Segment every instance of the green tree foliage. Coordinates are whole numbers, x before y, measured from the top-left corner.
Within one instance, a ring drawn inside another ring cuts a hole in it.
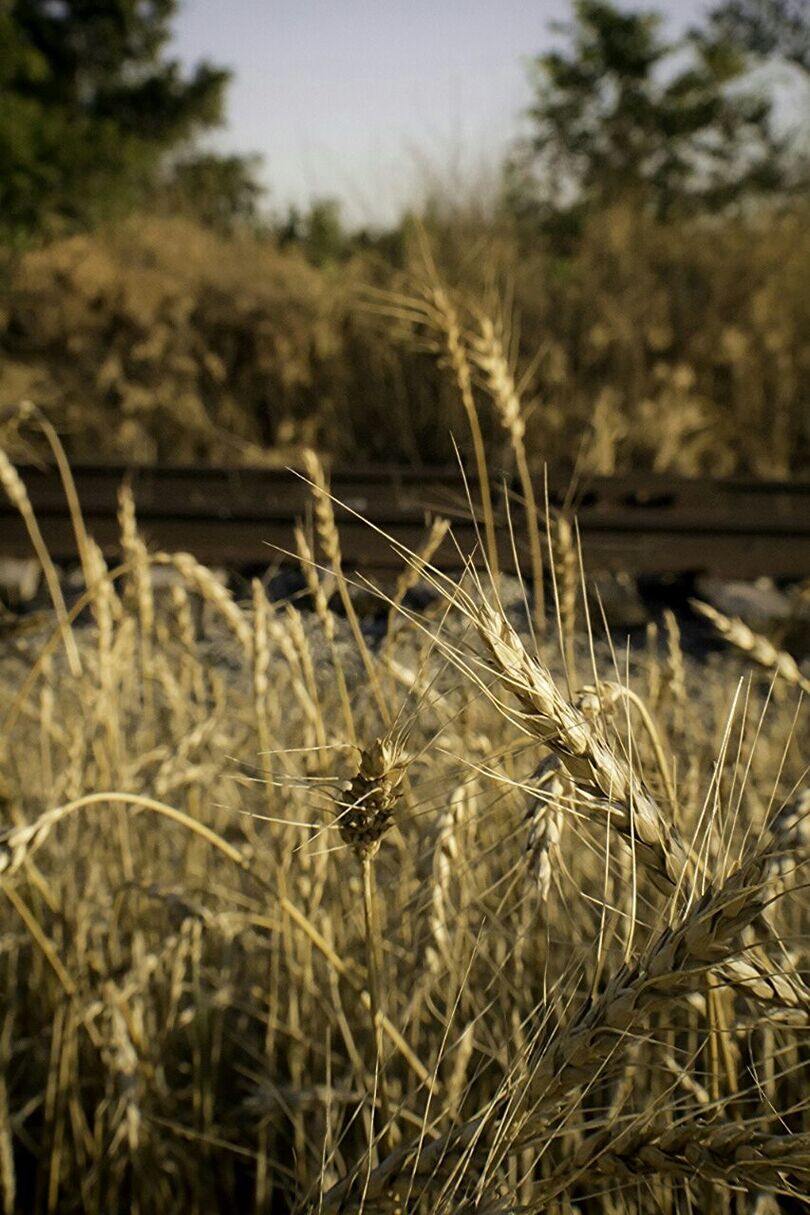
[[[724,0],[709,12],[709,28],[718,36],[739,46],[757,58],[778,57],[810,73],[810,5],[807,0]]]
[[[257,179],[259,158],[202,152],[182,157],[169,167],[165,195],[170,210],[188,212],[206,225],[225,232],[247,222],[254,225],[259,221],[259,205],[264,191]]]
[[[784,181],[783,148],[770,128],[771,101],[738,88],[747,60],[732,40],[704,32],[673,44],[663,36],[660,16],[652,12],[627,12],[604,0],[575,0],[573,25],[562,27],[568,45],[538,57],[533,66],[535,101],[530,111],[531,137],[517,152],[507,170],[508,195],[516,213],[556,225],[560,231],[577,229],[585,214],[630,197],[662,217],[692,210],[716,210],[755,192],[773,190]]]
[[[204,62],[188,73],[165,53],[178,0],[0,0],[0,236],[24,239],[32,234],[89,225],[140,200],[152,185],[166,155],[220,121],[229,72]]]
[[[295,206],[291,207],[285,221],[277,231],[280,246],[298,245],[312,264],[318,267],[345,260],[351,253],[354,243],[343,226],[339,201],[332,198],[314,199],[307,212],[303,216]]]

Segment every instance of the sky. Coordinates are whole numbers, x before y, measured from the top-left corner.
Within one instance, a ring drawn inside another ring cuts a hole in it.
[[[282,214],[293,204],[304,208],[315,198],[338,197],[348,223],[373,225],[389,223],[439,181],[445,190],[485,190],[492,182],[510,142],[521,130],[521,117],[531,98],[526,72],[527,61],[550,44],[549,21],[565,20],[570,11],[567,0],[183,0],[175,26],[174,54],[189,66],[205,58],[233,69],[225,128],[212,139],[217,149],[261,154],[269,207]],[[706,8],[706,0],[659,0],[657,5],[673,28],[687,24]]]

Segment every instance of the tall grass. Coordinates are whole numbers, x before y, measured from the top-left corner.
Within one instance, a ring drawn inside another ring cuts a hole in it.
[[[353,594],[320,472],[308,459],[328,571],[313,563],[313,540],[299,532],[308,603],[271,604],[260,580],[234,595],[188,554],[155,553],[141,540],[131,496],[121,495],[122,563],[113,567],[89,544],[90,586],[63,619],[7,644],[0,665],[3,711],[0,733],[0,1192],[5,1213],[170,1211],[639,1212],[797,1210],[810,1189],[808,1074],[807,715],[791,668],[743,644],[760,665],[735,652],[696,663],[683,652],[672,620],[663,639],[614,652],[609,638],[584,631],[534,642],[519,587],[462,570],[454,579],[430,565],[431,535],[421,556],[402,552],[403,576],[391,592],[379,590],[397,624],[376,648],[328,601],[336,578]],[[413,567],[435,596],[423,613],[408,606]],[[82,661],[72,670],[62,639],[67,626]],[[568,686],[572,666],[588,683]]]

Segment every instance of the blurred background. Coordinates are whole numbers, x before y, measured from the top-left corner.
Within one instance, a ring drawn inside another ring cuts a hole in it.
[[[532,464],[569,462],[600,475],[640,468],[699,476],[744,472],[766,477],[806,474],[810,468],[810,7],[805,0],[685,0],[676,4],[550,0],[412,2],[209,0],[0,0],[0,409],[32,398],[58,426],[72,458],[184,463],[286,462],[305,445],[338,463],[394,460],[416,466],[454,462],[452,436],[468,442],[459,390],[424,334],[391,306],[442,282],[470,309],[498,317],[527,407],[526,451]],[[502,440],[499,418],[482,408],[481,425],[490,450]]]

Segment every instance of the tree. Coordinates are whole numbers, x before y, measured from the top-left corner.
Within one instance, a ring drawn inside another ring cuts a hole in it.
[[[241,224],[255,225],[259,219],[259,204],[264,191],[257,178],[258,158],[233,155],[228,156],[202,152],[183,156],[168,167],[164,193],[170,208],[188,211],[206,225],[226,232]]]
[[[724,0],[709,12],[709,28],[716,37],[722,38],[738,46],[758,60],[773,56],[782,59],[810,74],[810,6],[806,0]]]
[[[569,45],[540,56],[533,64],[535,101],[529,112],[533,132],[508,165],[508,191],[514,210],[574,230],[587,212],[632,196],[661,217],[678,211],[717,209],[754,192],[774,189],[783,181],[782,146],[771,131],[769,99],[728,89],[745,71],[745,58],[728,39],[692,36],[676,44],[662,36],[660,15],[650,12],[624,12],[605,0],[576,0],[574,25],[562,27]]]
[[[285,220],[277,231],[280,246],[298,245],[314,265],[321,266],[344,260],[351,253],[352,243],[343,226],[339,201],[331,198],[313,199],[306,214],[302,215],[296,206],[291,207]]]
[[[190,143],[193,136],[221,122],[225,89],[230,77],[227,71],[204,62],[188,73],[165,53],[178,0],[0,0],[0,229],[6,238],[88,224],[138,201],[150,189],[167,154]]]

